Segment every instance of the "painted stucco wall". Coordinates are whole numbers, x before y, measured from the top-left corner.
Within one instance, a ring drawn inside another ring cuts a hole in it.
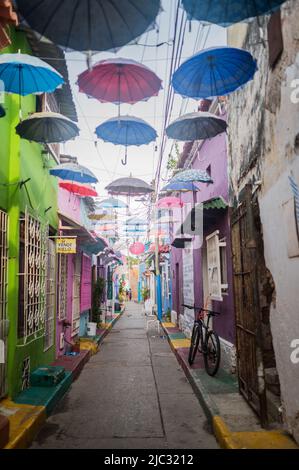
[[[215,197],[222,196],[227,202],[228,198],[227,146],[227,138],[226,134],[221,134],[212,139],[207,139],[198,147],[198,143],[194,143],[190,152],[191,154],[197,149],[192,165],[194,169],[209,170],[214,184],[199,184],[200,191],[196,192],[196,202],[200,203]],[[223,211],[218,210],[216,226],[209,226],[204,228],[203,238],[219,229],[221,238],[225,237],[227,244],[228,278],[229,288],[228,295],[224,295],[223,301],[219,302],[213,301],[212,307],[221,314],[218,318],[214,320],[215,329],[222,338],[234,344],[235,338],[233,300],[232,270],[231,257],[230,234],[229,210]],[[172,287],[173,304],[176,311],[183,313],[183,309],[181,305],[183,302],[183,250],[172,247],[171,251]],[[202,256],[202,248],[196,248],[193,253],[194,275],[194,299],[196,305],[205,305],[203,289]],[[191,205],[193,202],[193,194],[189,192],[180,194],[182,201]],[[177,299],[176,262],[179,264],[179,303]],[[221,117],[226,118],[225,113]]]
[[[57,229],[58,224],[57,211],[57,182],[48,174],[48,169],[56,163],[50,155],[42,155],[41,146],[19,138],[14,130],[19,121],[19,96],[6,94],[4,106],[7,113],[6,117],[0,119],[0,157],[1,161],[0,170],[0,183],[9,183],[9,187],[0,186],[0,207],[8,211],[9,221],[9,252],[8,275],[8,316],[10,323],[8,341],[8,392],[10,397],[14,397],[21,389],[21,373],[23,360],[30,356],[31,370],[54,359],[55,349],[54,345],[44,353],[44,338],[33,340],[24,347],[18,336],[17,330],[18,318],[19,252],[19,221],[21,213],[25,211],[26,206],[32,206],[33,214],[48,222],[53,229]],[[12,46],[1,51],[1,53],[12,53],[21,50],[21,52],[31,54],[24,33],[12,31]],[[24,119],[36,109],[36,98],[32,96],[22,98],[22,115]],[[28,192],[28,196],[24,186],[20,188],[17,183],[30,178],[26,185]]]
[[[261,217],[265,259],[267,267],[271,273],[275,287],[275,292],[272,298],[270,320],[276,363],[280,381],[284,417],[289,430],[299,443],[299,364],[293,364],[290,359],[292,340],[299,338],[299,320],[298,297],[299,275],[299,257],[288,257],[288,240],[293,229],[289,219],[285,218],[284,204],[293,197],[288,178],[291,173],[299,185],[299,149],[295,145],[295,139],[299,132],[299,103],[291,102],[292,80],[299,78],[299,2],[294,0],[285,3],[282,9],[282,29],[284,45],[282,56],[274,69],[270,71],[268,62],[267,23],[268,19],[263,20],[264,35],[266,39],[266,48],[259,44],[251,47],[259,36],[258,28],[255,22],[251,23],[246,32],[244,44],[240,44],[238,31],[235,27],[229,34],[229,44],[234,45],[242,45],[250,50],[257,59],[259,70],[252,83],[229,98],[230,158],[232,194],[237,198],[246,182],[261,182],[257,190]]]

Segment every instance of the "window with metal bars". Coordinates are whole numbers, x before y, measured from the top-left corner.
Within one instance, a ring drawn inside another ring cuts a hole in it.
[[[48,242],[47,267],[46,288],[46,297],[45,320],[45,329],[44,346],[44,350],[48,350],[54,343],[54,321],[55,315],[56,279],[56,246],[53,240],[49,239]]]
[[[68,255],[60,254],[58,257],[58,320],[62,320],[66,319],[67,313],[67,292],[68,270]]]
[[[20,238],[19,261],[19,300],[18,331],[19,337],[23,338],[25,344],[33,334],[36,338],[43,335],[43,331],[45,318],[46,300],[46,274],[48,250],[47,244],[48,242],[48,225],[43,223],[27,211],[20,217]]]

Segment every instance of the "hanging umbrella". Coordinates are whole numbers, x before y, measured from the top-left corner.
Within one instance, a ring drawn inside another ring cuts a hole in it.
[[[122,201],[111,197],[100,202],[98,205],[103,208],[117,208],[119,209],[124,208],[128,208],[128,205]]]
[[[199,191],[199,188],[192,182],[185,182],[175,181],[171,180],[167,185],[162,188],[160,192],[171,192],[176,191],[178,192]]]
[[[174,74],[172,80],[172,84],[175,92],[183,96],[196,99],[205,98],[209,98],[226,95],[236,90],[252,79],[257,69],[257,65],[251,54],[245,50],[228,47],[217,47],[203,50],[184,62]]]
[[[64,83],[63,77],[52,67],[47,63],[34,56],[32,56],[25,54],[18,53],[14,54],[0,54],[0,79],[4,84],[5,92],[17,94],[21,96],[25,96],[30,94],[49,93],[53,92]]]
[[[133,60],[119,58],[121,59],[111,59],[103,60],[94,65],[91,70],[87,70],[78,76],[78,81],[79,91],[104,103],[113,103],[118,104],[125,103],[134,104],[140,101],[145,101],[153,96],[157,96],[161,88],[161,81],[154,72],[147,67]]]
[[[220,118],[213,114],[206,112],[197,112],[195,113],[191,113],[180,117],[169,125],[166,130],[167,136],[175,140],[190,141],[209,139],[214,137],[226,131],[227,127],[227,123],[224,119]]]
[[[206,171],[200,170],[191,169],[189,170],[185,170],[178,173],[173,177],[172,181],[187,182],[196,182],[209,183],[213,183],[213,181],[210,176]]]
[[[145,247],[143,243],[139,242],[135,242],[134,244],[129,247],[130,252],[134,255],[138,255],[136,256],[143,254],[145,250]]]
[[[153,25],[160,9],[160,0],[76,0],[18,0],[17,3],[19,11],[31,28],[52,41],[55,44],[79,51],[96,51],[115,50],[133,41]]]
[[[271,13],[280,7],[286,0],[225,0],[212,2],[209,0],[182,0],[183,5],[190,19],[195,19],[206,22],[213,23],[223,26],[227,26],[251,18],[262,15]]]
[[[70,163],[65,163],[57,166],[51,169],[50,169],[49,173],[53,176],[59,177],[60,179],[74,181],[81,183],[96,183],[99,181],[94,174],[87,168],[78,164]]]
[[[100,220],[102,220],[108,217],[107,221],[108,220],[110,220],[111,216],[106,214],[106,212],[102,210],[96,210],[96,211],[89,214],[88,217],[90,219],[95,221]]]
[[[79,128],[75,123],[68,118],[58,113],[48,112],[43,112],[39,113],[35,113],[25,119],[17,125],[16,132],[23,138],[30,141],[34,141],[40,143],[46,143],[48,144],[61,142],[65,142],[74,138],[79,135]]]
[[[64,182],[59,182],[59,187],[68,191],[74,194],[82,197],[86,197],[91,196],[89,197],[94,197],[98,196],[97,192],[92,188],[86,185],[79,185],[81,184],[71,182],[63,181]]]
[[[136,217],[137,218],[132,218],[127,220],[125,223],[125,225],[130,226],[136,226],[143,225],[147,225],[147,221],[144,220]]]
[[[117,145],[122,145],[126,147],[125,160],[121,160],[124,166],[127,162],[127,146],[138,146],[148,144],[157,138],[157,134],[155,130],[143,120],[132,116],[121,116],[107,120],[96,128],[96,136],[107,142]]]
[[[165,197],[159,200],[158,201],[156,205],[158,209],[166,209],[179,208],[183,207],[184,203],[178,198],[174,197]]]
[[[116,195],[133,196],[137,196],[151,193],[154,191],[149,184],[142,180],[131,176],[130,177],[120,178],[114,181],[108,185],[105,189],[111,194]]]

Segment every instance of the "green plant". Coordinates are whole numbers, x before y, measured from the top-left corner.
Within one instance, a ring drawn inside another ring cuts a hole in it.
[[[120,280],[119,284],[118,297],[120,303],[123,303],[125,299],[126,290],[125,287],[125,282],[124,280]]]
[[[92,297],[92,307],[91,311],[92,315],[92,321],[96,323],[100,322],[101,309],[101,305],[106,283],[105,279],[101,277],[99,277],[96,281],[93,286]]]
[[[148,299],[150,298],[150,289],[147,287],[143,287],[141,291],[142,298],[144,302]]]

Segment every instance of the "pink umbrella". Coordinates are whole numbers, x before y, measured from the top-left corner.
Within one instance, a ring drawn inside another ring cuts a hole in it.
[[[103,60],[94,65],[91,70],[87,70],[78,76],[79,91],[84,93],[102,102],[106,102],[118,104],[125,103],[134,104],[140,101],[145,101],[153,96],[157,96],[161,88],[161,81],[154,72],[142,64],[130,59],[123,59],[113,59]]]
[[[136,242],[132,245],[131,245],[129,249],[132,254],[136,255],[140,255],[140,254],[144,253],[145,249],[145,247],[143,243],[139,242]]]
[[[179,198],[175,197],[165,197],[157,201],[157,207],[160,209],[164,209],[181,208],[185,205],[184,204]]]

